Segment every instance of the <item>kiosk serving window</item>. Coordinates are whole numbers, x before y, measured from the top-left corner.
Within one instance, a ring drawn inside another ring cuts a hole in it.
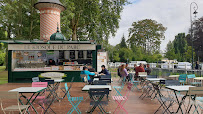
[[[58,70],[65,71],[77,71],[82,70],[83,66],[85,65],[91,68],[92,68],[92,51],[90,50],[66,50],[24,50],[18,51],[12,50],[12,70],[15,71],[54,71]]]

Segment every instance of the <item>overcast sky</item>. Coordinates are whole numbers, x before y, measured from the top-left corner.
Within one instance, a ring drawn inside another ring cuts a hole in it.
[[[122,13],[121,12],[121,16],[120,25],[119,23],[120,28],[118,29],[115,37],[110,38],[109,42],[113,45],[120,43],[121,37],[124,35],[127,40],[128,36],[128,30],[131,26],[133,22],[144,19],[152,19],[158,21],[158,23],[162,23],[167,29],[165,33],[165,40],[162,41],[161,46],[161,50],[165,52],[166,45],[170,40],[172,41],[178,33],[184,32],[187,33],[190,26],[190,6],[191,2],[196,2],[200,8],[196,11],[198,12],[197,17],[198,18],[202,17],[203,15],[203,0],[128,0],[133,4],[131,4],[124,6],[124,9]]]

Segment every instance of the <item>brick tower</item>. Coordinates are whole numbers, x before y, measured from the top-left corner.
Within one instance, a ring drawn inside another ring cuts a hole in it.
[[[57,31],[57,24],[59,24],[59,31],[60,29],[60,14],[62,10],[63,12],[66,8],[63,5],[59,0],[39,0],[38,2],[34,4],[34,7],[40,11],[40,39],[43,40],[50,40],[50,36]]]

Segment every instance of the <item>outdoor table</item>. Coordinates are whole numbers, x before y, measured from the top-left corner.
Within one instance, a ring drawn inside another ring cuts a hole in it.
[[[137,75],[140,77],[147,77],[147,75]]]
[[[94,77],[93,82],[95,81],[99,81],[99,78],[95,78]]]
[[[47,88],[45,87],[19,87],[21,88],[18,88],[14,89],[8,91],[10,92],[18,92],[22,95],[20,97],[22,97],[26,99],[27,100],[26,105],[30,104],[31,105],[27,108],[29,109],[29,107],[32,106],[32,107],[37,114],[38,114],[38,113],[32,104],[40,94],[42,92]],[[31,97],[28,99],[29,98],[24,95],[26,93],[32,93]],[[21,104],[23,104],[21,100],[20,99],[19,97],[19,102],[20,100]]]
[[[179,105],[179,106],[176,112],[177,114],[179,111],[180,109],[182,113],[183,114],[183,112],[182,107],[181,109],[182,104],[188,95],[189,87],[194,87],[196,86],[186,85],[183,85],[179,86],[166,86],[165,88],[172,90],[174,93],[177,101]],[[187,93],[183,96],[181,101],[179,100],[176,92],[185,92]]]
[[[155,97],[158,94],[154,93],[155,90],[152,89],[152,86],[149,84],[154,82],[159,82],[160,80],[167,80],[165,78],[146,78],[147,81],[145,83],[143,87],[143,89],[145,89],[147,91],[144,93],[144,91],[143,92],[142,95],[140,96],[140,99],[142,97],[143,100],[147,96],[150,97],[151,99],[153,99],[156,97],[152,98],[152,95],[155,94]],[[146,88],[144,88],[145,86]],[[150,94],[151,91],[151,94]],[[145,95],[144,94],[145,94]],[[144,96],[143,95],[144,95]],[[143,97],[142,96],[143,96]]]
[[[111,85],[85,85],[82,89],[82,91],[89,91],[89,89],[109,89],[110,92],[112,90]]]
[[[170,75],[169,78],[173,78],[177,79],[180,75]]]
[[[55,88],[55,91],[54,92],[50,92],[48,96],[52,95],[50,94],[55,94],[55,96],[57,100],[57,101],[61,101],[58,99],[60,99],[59,95],[60,97],[60,91],[58,95],[58,92],[56,92],[58,89],[58,87],[59,89],[62,81],[63,83],[64,79],[44,79],[48,81],[49,80],[54,80],[55,85],[54,83],[53,88],[50,84],[49,87],[50,91],[51,89],[54,90]]]
[[[149,81],[155,82],[159,82],[161,80],[167,80],[164,78],[145,78]]]
[[[196,80],[200,80],[202,82],[203,78],[203,77],[198,77],[194,78]],[[202,83],[201,84],[202,87]]]
[[[89,93],[90,98],[92,101],[91,100],[90,105],[92,105],[92,108],[88,111],[85,112],[89,113],[93,113],[97,106],[99,108],[102,114],[106,113],[110,113],[111,112],[106,112],[102,106],[103,103],[108,104],[108,101],[102,101],[102,99],[103,99],[105,95],[107,95],[107,99],[108,99],[109,89],[105,88],[100,89],[98,88],[91,88],[88,93]]]

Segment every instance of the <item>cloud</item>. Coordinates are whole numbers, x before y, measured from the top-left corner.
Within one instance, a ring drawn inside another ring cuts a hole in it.
[[[121,18],[119,26],[120,26],[114,38],[113,37],[109,39],[110,44],[115,45],[121,42],[121,38],[124,34],[127,39],[128,37],[128,30],[133,22],[144,19],[153,19],[163,24],[163,26],[167,27],[167,31],[165,33],[165,40],[162,41],[161,46],[161,50],[164,51],[168,42],[173,40],[177,34],[183,32],[188,33],[188,32],[190,25],[190,4],[191,2],[195,2],[197,3],[199,7],[198,12],[198,18],[202,17],[203,15],[203,4],[203,0],[128,0],[133,4],[131,4],[124,6],[124,9],[121,15]]]

